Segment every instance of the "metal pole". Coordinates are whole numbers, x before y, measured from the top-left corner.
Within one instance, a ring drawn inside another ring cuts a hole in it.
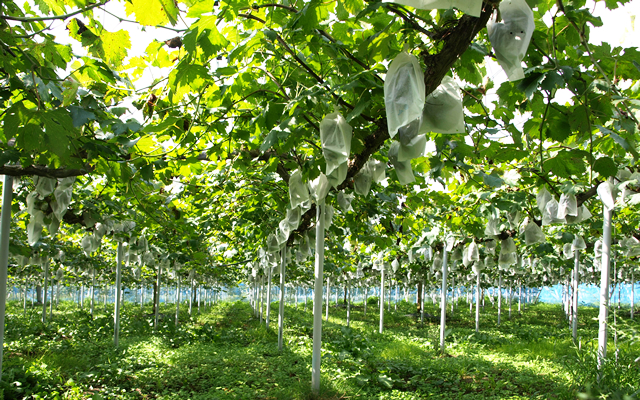
[[[315,274],[313,311],[313,338],[312,361],[312,392],[318,395],[320,390],[321,349],[322,321],[323,268],[324,260],[324,233],[325,205],[324,203],[316,205],[316,232],[315,255]]]
[[[442,276],[441,299],[441,315],[440,338],[440,349],[443,354],[445,350],[445,339],[446,317],[446,304],[447,282],[448,269],[447,266],[447,255],[448,257],[447,249],[447,245],[445,242],[443,247],[442,270]]]
[[[11,214],[11,209],[13,190],[13,177],[8,175],[4,176],[3,190],[2,207],[0,219],[0,378],[1,380],[5,322],[6,300],[8,267],[9,245]],[[25,305],[26,303],[26,291],[25,293]]]
[[[279,304],[278,327],[278,346],[280,353],[283,348],[283,325],[284,315],[285,293],[285,278],[286,256],[286,243],[281,252],[281,259],[280,282]]]
[[[115,295],[114,326],[114,344],[116,348],[119,342],[120,318],[119,311],[120,313],[120,303],[121,281],[121,269],[122,265],[123,253],[122,242],[118,242],[117,252],[116,267],[116,282]]]
[[[603,361],[606,357],[607,353],[606,344],[607,346],[607,326],[609,299],[610,269],[610,253],[611,237],[612,231],[611,226],[612,214],[613,210],[609,209],[603,204],[603,227],[602,250],[601,272],[600,293],[599,327],[598,338],[598,367],[601,367]]]

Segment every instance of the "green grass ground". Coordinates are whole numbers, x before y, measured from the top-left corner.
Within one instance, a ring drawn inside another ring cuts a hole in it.
[[[120,344],[116,350],[113,344],[113,314],[100,306],[95,319],[72,303],[61,304],[50,322],[44,325],[39,321],[38,307],[24,314],[18,304],[10,304],[8,310],[2,386],[5,398],[70,399],[310,399],[312,326],[311,303],[306,311],[287,305],[285,313],[284,351],[279,354],[277,344],[277,302],[272,307],[271,329],[267,330],[254,315],[249,303],[220,303],[190,318],[183,310],[178,328],[173,322],[175,306],[162,307],[161,328],[154,334],[151,308],[127,304],[123,313]],[[402,302],[397,310],[385,313],[385,333],[379,334],[376,301],[372,299],[364,318],[362,303],[351,308],[351,328],[346,328],[346,308],[331,305],[329,321],[323,324],[321,399],[553,399],[600,398],[623,399],[637,398],[640,388],[640,322],[629,321],[629,310],[616,311],[617,352],[612,325],[609,350],[610,359],[602,368],[602,375],[598,381],[594,347],[597,343],[597,309],[580,308],[579,344],[572,344],[570,328],[559,306],[541,304],[529,307],[521,314],[513,311],[511,320],[504,312],[501,327],[496,327],[497,311],[489,302],[481,314],[481,333],[475,334],[474,318],[466,304],[460,303],[453,316],[449,315],[445,355],[438,353],[439,319],[428,314],[439,315],[433,305],[429,304],[424,324],[410,314],[415,311],[415,305]]]

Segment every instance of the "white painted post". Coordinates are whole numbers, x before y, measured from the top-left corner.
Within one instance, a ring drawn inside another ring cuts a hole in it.
[[[635,287],[634,272],[632,269],[631,274],[631,292],[630,303],[631,308],[630,313],[630,317],[633,321],[634,317],[634,303]]]
[[[328,321],[329,312],[330,298],[330,292],[331,288],[330,283],[330,277],[327,277],[326,299],[326,314],[325,321]]]
[[[501,318],[502,298],[502,288],[503,280],[501,272],[499,272],[498,294],[498,318],[497,325],[499,326],[501,322]]]
[[[323,275],[324,253],[324,231],[325,209],[324,200],[321,203],[316,205],[316,232],[315,255],[315,276],[314,291],[313,314],[313,338],[312,361],[312,392],[318,396],[320,388],[321,354],[322,316]]]
[[[3,350],[5,322],[7,283],[10,230],[12,197],[13,193],[13,177],[8,175],[4,175],[3,190],[2,207],[0,219],[0,380],[2,375],[2,370]],[[26,303],[26,291],[25,293],[25,305]]]
[[[120,314],[119,316],[120,309],[121,275],[122,262],[123,254],[122,242],[119,241],[117,248],[116,271],[115,295],[114,308],[114,343],[115,347],[118,347],[119,340],[120,320]]]
[[[45,258],[44,271],[44,284],[42,290],[43,296],[43,300],[42,321],[44,323],[46,323],[46,314],[47,292],[48,281],[49,269],[49,262],[48,257],[46,260]],[[5,297],[6,299],[6,294]]]
[[[475,331],[479,333],[479,314],[481,302],[481,298],[480,298],[482,291],[480,287],[480,276],[481,272],[480,269],[477,269],[476,276],[476,295],[475,316]]]
[[[447,250],[447,243],[445,242],[443,247],[442,268],[442,276],[441,299],[441,315],[440,338],[440,350],[443,354],[445,350],[445,339],[446,317],[446,305],[447,283],[447,277],[448,273],[447,260],[448,253]]]
[[[157,289],[157,297],[154,299],[155,303],[154,327],[154,329],[157,329],[159,318],[159,306],[160,302],[161,284],[161,280],[162,268],[161,263],[158,263],[158,268],[156,284]]]
[[[598,366],[600,368],[607,354],[607,340],[609,295],[610,273],[610,251],[612,231],[611,224],[613,210],[609,208],[603,203],[603,227],[602,250],[601,272],[600,293],[599,325],[598,340]],[[608,183],[600,183],[602,185]]]
[[[579,249],[575,249],[574,252],[573,291],[572,328],[572,334],[574,343],[577,343],[577,336],[578,314],[578,300],[579,270],[580,266],[579,259]]]
[[[380,307],[379,328],[379,333],[383,333],[384,319],[384,289],[385,267],[383,262],[382,265],[380,272],[381,272],[380,297]]]
[[[175,324],[177,328],[179,321],[179,315],[180,295],[180,282],[181,280],[178,271],[176,271],[177,278],[176,295],[176,305]]]
[[[267,265],[268,271],[267,293],[266,294],[266,327],[268,330],[270,321],[271,299],[271,293],[272,269],[271,265]]]
[[[280,353],[283,348],[283,326],[284,314],[285,292],[285,278],[286,256],[286,244],[281,251],[281,258],[280,283],[279,304],[278,327],[278,346]]]

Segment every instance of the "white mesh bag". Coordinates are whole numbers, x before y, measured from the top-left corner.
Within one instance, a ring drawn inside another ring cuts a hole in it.
[[[529,222],[525,228],[524,234],[525,240],[526,245],[530,245],[540,243],[545,241],[545,236],[540,227],[534,222]]]
[[[417,58],[405,51],[397,55],[390,65],[384,83],[384,95],[388,129],[391,139],[395,136],[399,128],[420,119],[422,115],[425,99],[425,92],[424,77]]]
[[[431,93],[427,97],[424,106],[422,116],[422,124],[420,128],[421,133],[433,132],[446,134],[461,133],[465,132],[464,116],[462,100],[459,87],[451,77],[445,76],[439,86]]]
[[[291,175],[288,182],[289,186],[289,195],[291,207],[292,209],[297,207],[305,202],[309,200],[309,192],[307,186],[302,181],[302,174],[300,170],[295,170]]]
[[[346,163],[350,153],[352,133],[352,129],[341,114],[338,112],[334,112],[327,115],[320,123],[320,134],[323,154],[326,162],[326,175],[329,175],[342,164]]]
[[[388,157],[394,168],[398,177],[399,182],[403,185],[406,185],[415,181],[410,161],[399,161],[398,158],[399,142],[393,142],[390,146]]]
[[[500,3],[499,12],[503,22],[497,22],[497,16],[499,14],[495,12],[487,24],[488,36],[495,53],[497,59],[500,65],[506,73],[510,81],[516,81],[524,78],[524,72],[521,65],[528,48],[531,37],[535,28],[533,13],[527,4],[524,0],[505,0]]]
[[[475,17],[480,17],[482,5],[482,0],[392,0],[383,0],[383,2],[392,2],[413,7],[417,9],[429,10],[438,9],[447,9],[456,8],[465,13]]]

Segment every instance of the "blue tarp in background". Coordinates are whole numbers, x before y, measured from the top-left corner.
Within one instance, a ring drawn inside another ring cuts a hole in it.
[[[599,286],[593,285],[580,285],[578,292],[579,293],[578,298],[580,305],[599,305],[600,290]],[[562,299],[562,285],[555,285],[557,286],[543,288],[538,301],[545,303],[561,303]],[[630,304],[631,290],[631,284],[625,284],[616,286],[613,293],[608,293],[611,297],[611,303],[615,303],[617,304],[620,299],[621,304]],[[636,283],[635,286],[635,305],[640,304],[640,284]]]

